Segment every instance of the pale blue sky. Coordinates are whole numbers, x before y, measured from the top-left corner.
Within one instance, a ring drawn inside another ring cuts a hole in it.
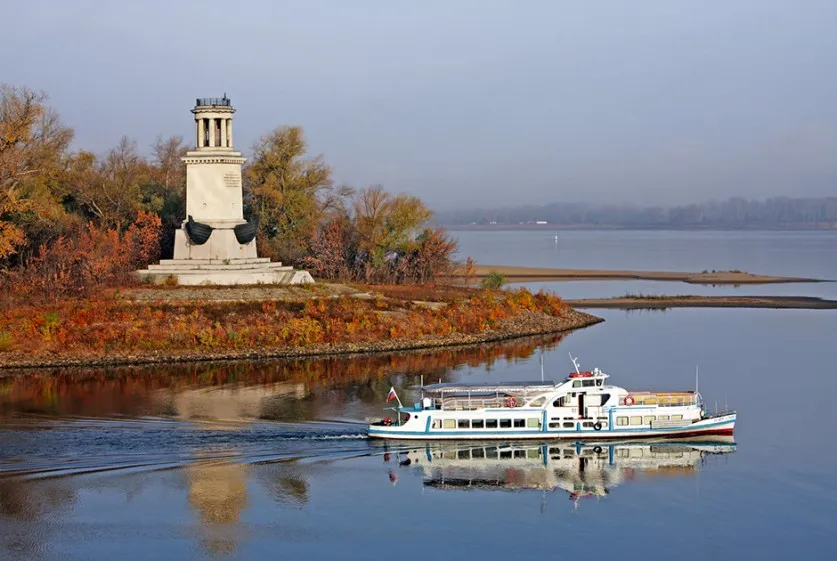
[[[45,90],[64,119],[76,132],[76,146],[103,153],[126,133],[146,149],[158,134],[192,136],[191,107],[196,97],[229,94],[236,108],[235,142],[247,154],[256,137],[281,124],[299,124],[305,129],[311,149],[334,166],[337,179],[358,186],[382,182],[389,190],[414,193],[438,208],[563,201],[675,203],[736,195],[762,197],[780,194],[807,196],[837,195],[837,1],[802,0],[516,1],[460,0],[206,1],[0,0],[4,22],[0,43],[0,81]]]

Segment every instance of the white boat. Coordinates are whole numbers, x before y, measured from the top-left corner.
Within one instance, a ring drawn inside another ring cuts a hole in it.
[[[592,371],[581,371],[573,358],[575,371],[562,382],[515,382],[495,384],[468,384],[442,383],[423,386],[420,399],[411,406],[398,405],[390,409],[393,416],[370,422],[367,435],[374,438],[431,440],[444,439],[561,439],[588,440],[726,435],[733,435],[736,416],[735,411],[707,412],[698,389],[686,391],[632,391],[606,383],[609,376],[597,368]]]
[[[735,451],[735,442],[731,436],[719,436],[687,440],[609,442],[599,445],[576,443],[546,444],[524,443],[463,443],[441,442],[426,443],[423,447],[397,453],[400,466],[421,469],[425,486],[446,490],[477,489],[490,490],[533,490],[550,491],[562,488],[572,499],[607,496],[612,488],[627,480],[660,476],[693,476],[707,456],[727,454]]]

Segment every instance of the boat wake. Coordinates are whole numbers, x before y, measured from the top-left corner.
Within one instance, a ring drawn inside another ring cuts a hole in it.
[[[183,468],[196,465],[239,464],[304,461],[312,462],[375,454],[377,449],[370,446],[365,430],[360,423],[332,422],[302,423],[281,423],[256,421],[251,423],[195,422],[157,418],[17,418],[4,425],[0,433],[0,478],[48,478],[103,473],[130,473]]]

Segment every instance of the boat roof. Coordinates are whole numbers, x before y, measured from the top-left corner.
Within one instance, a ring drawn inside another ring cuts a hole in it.
[[[517,391],[523,390],[538,391],[550,391],[562,384],[549,381],[513,381],[515,382],[492,383],[439,383],[427,385],[422,388],[427,392],[450,391],[474,392]]]

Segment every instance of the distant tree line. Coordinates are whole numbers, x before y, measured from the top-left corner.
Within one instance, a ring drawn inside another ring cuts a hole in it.
[[[821,198],[801,198],[775,197],[760,201],[734,197],[723,201],[667,207],[655,206],[645,207],[630,205],[599,205],[575,203],[554,203],[542,206],[529,206],[487,210],[461,210],[435,213],[437,222],[445,225],[492,224],[514,225],[546,221],[550,224],[565,226],[586,226],[652,228],[785,228],[789,227],[810,228],[837,227],[837,197]]]
[[[26,88],[0,84],[0,289],[5,293],[81,294],[97,285],[127,283],[133,270],[172,253],[173,232],[185,218],[186,174],[182,158],[188,150],[181,137],[157,138],[148,157],[141,154],[135,141],[123,136],[118,145],[101,156],[85,150],[71,151],[73,132],[46,103],[46,95]],[[450,270],[456,245],[443,230],[424,227],[432,213],[417,197],[389,193],[380,186],[357,189],[333,183],[332,171],[320,155],[309,159],[303,133],[299,127],[279,127],[259,140],[244,170],[245,217],[258,216],[261,222],[257,240],[261,254],[286,263],[311,267],[315,276],[376,282],[429,282]]]

